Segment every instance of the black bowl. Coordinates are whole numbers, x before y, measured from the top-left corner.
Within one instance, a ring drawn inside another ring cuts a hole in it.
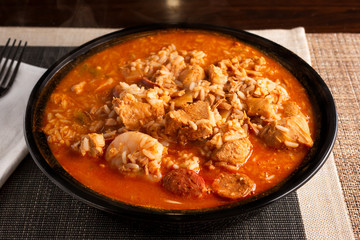
[[[53,182],[66,192],[94,207],[112,213],[133,218],[144,219],[155,221],[178,222],[200,222],[247,214],[273,202],[296,190],[310,179],[321,167],[329,156],[335,140],[337,128],[337,116],[334,101],[330,92],[325,83],[313,68],[295,54],[274,42],[244,31],[216,26],[193,24],[170,24],[165,25],[154,25],[130,28],[108,34],[93,40],[77,48],[64,56],[46,71],[35,86],[30,96],[26,111],[25,122],[25,138],[32,157],[38,166]],[[45,135],[38,129],[46,102],[51,93],[59,82],[73,67],[86,58],[108,47],[125,40],[150,34],[155,30],[163,30],[172,28],[190,29],[212,31],[232,36],[239,40],[255,47],[280,63],[300,81],[307,91],[314,108],[318,128],[314,145],[298,170],[277,186],[264,193],[246,200],[218,207],[195,210],[163,210],[132,205],[106,197],[88,188],[76,180],[64,170],[52,154],[47,143]]]

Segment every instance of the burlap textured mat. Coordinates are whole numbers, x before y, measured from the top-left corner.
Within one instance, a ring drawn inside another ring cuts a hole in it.
[[[337,108],[339,123],[337,138],[333,152],[336,165],[353,229],[355,238],[360,239],[360,138],[360,38],[360,34],[307,34],[307,38],[311,55],[312,65],[324,79],[331,91],[335,100]]]

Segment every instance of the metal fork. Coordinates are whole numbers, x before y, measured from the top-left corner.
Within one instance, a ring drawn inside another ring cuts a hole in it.
[[[19,66],[21,62],[23,54],[27,45],[26,41],[19,54],[19,50],[21,46],[22,41],[20,40],[17,46],[15,46],[17,40],[15,38],[14,40],[11,47],[9,47],[9,44],[11,39],[9,38],[7,42],[5,47],[2,50],[0,56],[0,64],[1,68],[0,73],[0,97],[4,96],[8,91],[11,87],[14,81],[19,68]],[[13,67],[14,62],[17,57],[17,63],[15,67]],[[11,63],[8,63],[10,59]]]

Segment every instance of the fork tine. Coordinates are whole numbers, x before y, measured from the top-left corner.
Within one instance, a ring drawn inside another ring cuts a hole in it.
[[[0,56],[0,61],[1,61],[5,52],[5,48],[6,50],[8,46],[11,39],[12,38],[9,38],[6,44],[2,50]]]
[[[26,40],[25,43],[20,53],[20,55],[17,61],[17,63],[12,73],[12,75],[7,84],[5,88],[6,88],[5,92],[6,94],[7,90],[11,88],[12,84],[13,84],[19,68],[23,55],[24,52],[27,45],[27,44]],[[15,58],[18,50],[20,46],[21,42],[22,41],[20,41],[18,46],[16,50],[16,52],[9,68],[10,69],[11,69]],[[3,95],[2,93],[1,95]]]
[[[7,53],[7,55],[0,73],[0,97],[1,97],[6,94],[11,87],[14,82],[16,76],[22,59],[23,54],[27,45],[26,41],[22,49],[18,58],[17,63],[13,70],[12,71],[14,61],[15,61],[18,54],[18,50],[20,49],[22,41],[18,41],[20,42],[16,48],[15,52],[13,51],[15,43],[16,43],[16,38]],[[8,67],[4,78],[1,78],[3,74],[4,70],[7,65],[7,63],[10,58],[11,52],[14,52],[11,57],[12,59],[9,66]],[[4,52],[3,50],[1,54],[5,53]],[[11,40],[9,38],[8,42],[9,42]],[[5,48],[9,45],[7,44]]]
[[[10,58],[12,59],[10,65],[9,65],[5,75],[4,78],[3,82],[0,85],[2,87],[6,87],[8,82],[7,80],[9,76],[10,72],[11,74],[13,64],[15,60],[19,49],[22,42],[21,39],[16,49],[12,56]],[[15,70],[14,68],[13,75],[16,74]]]
[[[16,42],[16,38],[13,42],[12,46],[11,47],[8,51],[6,57],[6,58],[1,69],[0,74],[0,85],[4,82],[2,81],[1,80],[2,79],[3,79],[2,77],[4,73],[4,71],[7,65],[8,61],[10,57],[11,50],[14,48]]]

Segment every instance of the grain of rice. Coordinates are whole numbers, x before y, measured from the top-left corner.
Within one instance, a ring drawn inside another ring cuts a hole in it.
[[[136,159],[137,160],[135,156],[134,157],[134,152],[133,154],[129,154],[127,155],[127,159],[129,159],[131,163],[136,163]]]
[[[65,111],[61,109],[55,109],[51,111],[54,113],[62,113]]]
[[[106,114],[109,114],[111,110],[110,109],[107,105],[104,105],[103,108]]]
[[[117,115],[116,114],[115,110],[111,110],[109,114],[108,115],[109,118],[113,118]]]
[[[174,111],[175,109],[175,103],[173,100],[170,104],[170,111]]]
[[[55,117],[59,119],[64,119],[64,116],[62,114],[58,113],[57,114],[56,112]]]
[[[284,143],[287,147],[296,148],[300,145],[298,143],[285,140]]]
[[[267,182],[268,181],[269,181],[275,177],[275,175],[271,175],[265,178]]]
[[[52,113],[48,113],[47,115],[47,119],[49,122],[52,118],[53,120],[53,114]]]
[[[205,124],[207,124],[211,121],[207,119],[201,119],[196,121],[196,125]]]
[[[138,164],[132,163],[128,163],[127,162],[126,167],[133,170],[139,170],[140,168]]]
[[[192,121],[189,121],[189,124],[193,129],[194,130],[196,131],[198,128],[196,124]]]
[[[242,91],[238,91],[237,93],[240,98],[240,99],[245,100],[246,100],[246,96],[245,95]]]
[[[262,76],[262,73],[260,72],[255,71],[251,70],[245,69],[246,73],[249,74],[256,76]]]
[[[233,109],[233,112],[240,115],[240,114],[244,114],[243,113],[241,110],[237,109]]]
[[[196,85],[196,83],[195,82],[191,82],[189,86],[189,90],[192,91]]]
[[[155,141],[150,141],[152,140],[148,141],[144,144],[143,148],[146,149],[152,148],[155,144]]]
[[[103,134],[103,137],[106,139],[114,137],[116,134],[116,130],[106,133]]]
[[[55,131],[55,136],[58,141],[62,140],[61,139],[61,136],[57,128]]]
[[[127,161],[127,152],[125,151],[123,151],[121,157],[122,155],[122,162],[124,165]]]
[[[149,174],[149,170],[147,165],[145,165],[144,168],[145,175],[148,176]]]
[[[145,142],[146,144],[147,138],[145,137],[143,137],[140,142],[139,145],[140,148],[144,148]]]
[[[285,127],[280,125],[276,125],[275,128],[283,132],[289,132],[289,129]]]
[[[193,97],[196,99],[198,96],[199,95],[199,91],[195,91]]]
[[[224,137],[224,141],[226,142],[238,140],[238,139],[242,138],[242,136],[238,134],[234,134],[232,135],[228,135]]]
[[[163,201],[173,204],[179,204],[179,205],[183,204],[183,203],[176,201],[166,199]]]
[[[62,119],[58,120],[62,123],[69,124],[71,124],[71,121]]]
[[[203,101],[205,100],[205,92],[204,88],[201,88],[200,93],[200,100]]]
[[[152,154],[149,150],[145,149],[143,149],[142,152],[144,155],[150,159],[154,160],[155,159],[157,158],[153,155],[155,154]]]

